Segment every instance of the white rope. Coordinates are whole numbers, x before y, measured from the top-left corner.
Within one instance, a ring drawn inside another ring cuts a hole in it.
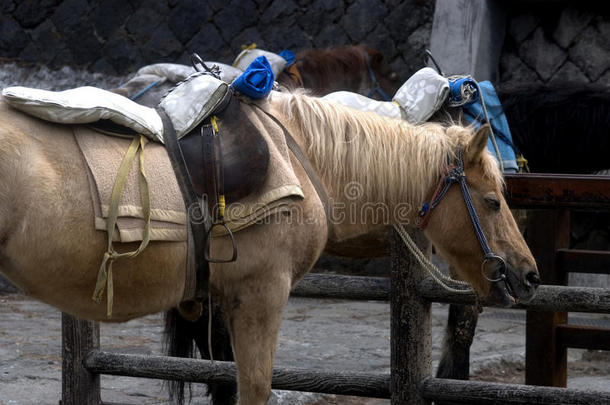
[[[426,256],[419,248],[402,225],[395,225],[394,228],[397,232],[409,250],[415,257],[418,262],[437,283],[444,289],[449,292],[458,293],[469,294],[473,292],[473,290],[467,282],[452,279],[441,272]],[[448,285],[451,284],[462,286],[461,288],[455,288]]]

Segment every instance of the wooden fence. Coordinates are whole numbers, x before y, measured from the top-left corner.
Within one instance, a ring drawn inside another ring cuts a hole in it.
[[[316,297],[376,300],[391,300],[391,374],[348,372],[331,372],[292,368],[274,368],[272,388],[344,395],[385,398],[390,398],[393,405],[422,405],[437,401],[471,404],[610,404],[610,392],[521,385],[451,380],[432,377],[431,348],[431,302],[474,304],[475,295],[455,294],[445,291],[429,278],[406,249],[396,233],[392,238],[392,264],[391,279],[312,274],[303,279],[295,288],[293,295]],[[103,352],[99,345],[99,327],[95,322],[81,321],[63,315],[63,382],[62,405],[101,405],[99,375],[106,374],[197,382],[201,383],[234,381],[236,373],[234,363],[153,356],[132,355]],[[598,184],[600,177],[582,176],[563,183],[560,176],[538,178],[534,175],[507,176],[508,199],[514,206],[541,207],[559,209],[579,207],[591,203],[602,209],[610,209],[610,178],[600,179],[606,182]],[[553,285],[542,285],[533,301],[516,307],[548,316],[549,311],[610,313],[610,289]],[[562,250],[560,254],[572,258],[577,253]],[[426,242],[420,234],[415,241],[423,246]],[[591,263],[590,259],[577,259],[579,263]]]

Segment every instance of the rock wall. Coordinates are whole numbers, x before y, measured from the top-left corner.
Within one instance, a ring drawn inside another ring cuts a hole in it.
[[[505,41],[500,66],[501,83],[539,83],[554,84],[568,81],[585,84],[594,83],[610,87],[610,14],[601,6],[607,2],[572,2],[567,5],[554,2],[543,2],[537,4],[525,3],[510,7]]]
[[[205,1],[184,0],[3,0],[0,6],[0,56],[57,68],[66,65],[84,67],[92,71],[123,76],[143,65],[156,62],[171,62],[188,63],[190,53],[196,51],[205,59],[231,63],[243,44],[257,43],[259,47],[276,52],[284,48],[295,50],[336,45],[365,43],[381,51],[400,77],[405,79],[417,69],[423,66],[423,52],[429,40],[434,4],[431,0],[212,0]]]

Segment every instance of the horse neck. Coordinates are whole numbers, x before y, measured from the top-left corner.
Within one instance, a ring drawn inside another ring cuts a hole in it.
[[[318,173],[327,190],[331,204],[332,221],[335,225],[335,233],[341,238],[349,238],[379,226],[413,221],[421,204],[435,185],[446,165],[446,157],[453,149],[456,141],[448,137],[439,125],[433,124],[414,126],[400,121],[388,119],[372,113],[363,113],[320,100],[300,95],[287,96],[282,110],[297,129],[307,156]]]

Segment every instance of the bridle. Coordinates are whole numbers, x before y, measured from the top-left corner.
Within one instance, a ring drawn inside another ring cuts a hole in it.
[[[373,87],[367,95],[368,98],[372,98],[375,94],[379,94],[381,98],[385,101],[392,101],[392,99],[381,87],[371,66],[369,53],[365,49],[364,55],[369,76]]]
[[[483,261],[481,265],[481,272],[484,278],[492,283],[504,281],[508,288],[508,284],[506,281],[506,263],[504,259],[492,252],[481,226],[480,221],[477,214],[467,185],[466,176],[463,166],[462,153],[460,149],[457,154],[457,165],[448,164],[447,172],[446,176],[441,178],[429,202],[427,201],[423,204],[419,212],[420,220],[419,229],[424,230],[428,223],[431,214],[434,209],[438,205],[449,189],[455,183],[459,183],[466,206],[476,235],[484,254]],[[499,264],[499,276],[494,278],[488,276],[485,270],[487,265],[495,262]]]

